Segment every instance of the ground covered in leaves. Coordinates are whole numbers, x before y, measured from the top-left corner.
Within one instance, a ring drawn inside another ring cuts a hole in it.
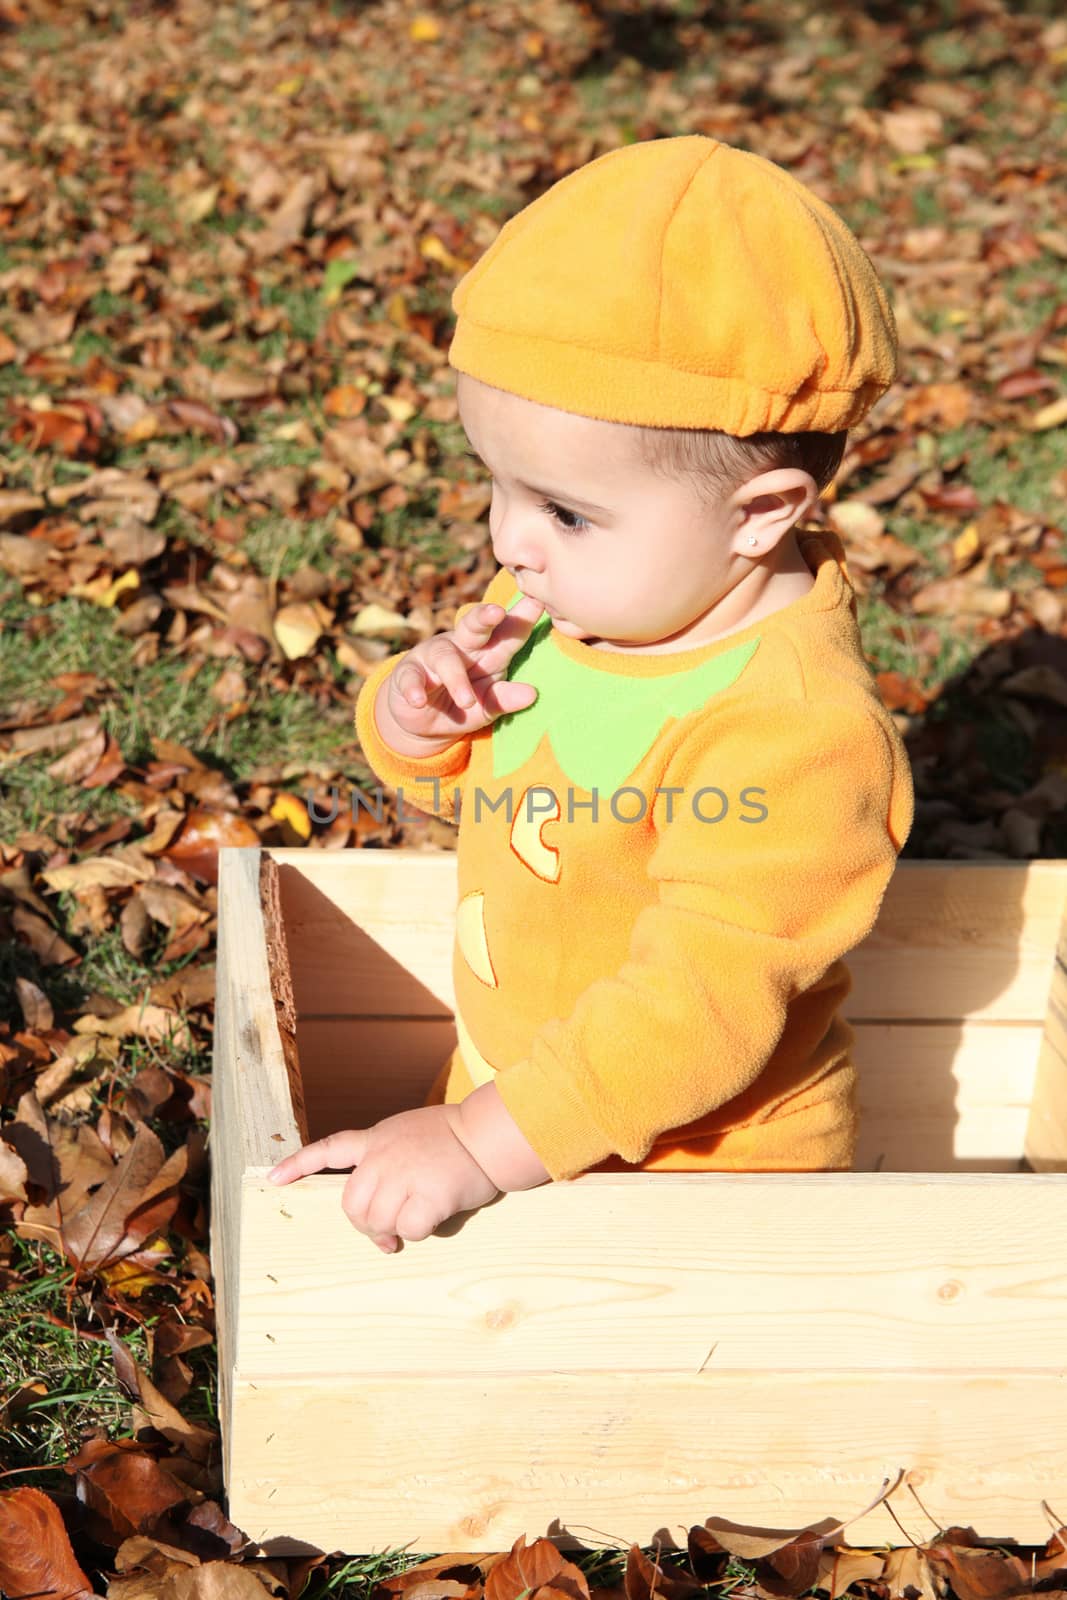
[[[281,1598],[309,1593],[503,1600],[604,1590],[627,1600],[718,1593],[998,1597],[1064,1588],[1067,1534],[1050,1506],[1048,1547],[1026,1553],[985,1544],[972,1529],[902,1530],[898,1551],[851,1550],[839,1521],[786,1538],[709,1519],[682,1551],[561,1556],[547,1540],[495,1555],[269,1557],[228,1522],[221,1508],[206,1174],[219,846],[453,847],[454,831],[437,820],[330,804],[332,794],[376,783],[353,738],[352,709],[361,681],[381,657],[447,626],[495,571],[487,535],[488,487],[464,456],[447,359],[451,289],[509,216],[566,172],[620,143],[694,131],[724,138],[785,164],[847,217],[891,290],[901,339],[901,378],[859,430],[814,519],[845,538],[870,662],[911,753],[919,805],[905,856],[1022,861],[1067,855],[1067,189],[1067,25],[1054,4],[953,0],[915,9],[755,1],[713,9],[694,0],[443,0],[434,5],[276,0],[0,0],[0,1219],[4,1328],[0,1343],[0,1589],[9,1595]]]

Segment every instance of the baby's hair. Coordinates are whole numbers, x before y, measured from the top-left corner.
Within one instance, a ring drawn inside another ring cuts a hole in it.
[[[691,477],[699,495],[714,503],[757,474],[790,466],[810,473],[820,493],[831,483],[843,459],[848,432],[765,432],[739,437],[715,430],[633,426],[644,466],[667,477]]]

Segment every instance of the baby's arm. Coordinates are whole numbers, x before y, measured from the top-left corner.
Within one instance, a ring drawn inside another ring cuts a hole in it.
[[[491,1081],[482,1085],[459,1103],[459,1119],[454,1131],[482,1169],[499,1190],[510,1192],[534,1187],[549,1180],[550,1174],[503,1104],[495,1083]]]

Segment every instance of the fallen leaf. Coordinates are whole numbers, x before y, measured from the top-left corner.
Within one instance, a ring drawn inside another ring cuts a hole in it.
[[[312,649],[324,630],[318,615],[312,604],[302,602],[283,606],[274,616],[274,633],[287,658],[291,660],[307,655]]]
[[[39,1600],[91,1600],[95,1592],[74,1556],[59,1509],[47,1495],[31,1486],[0,1491],[0,1589],[13,1600],[29,1597]]]
[[[95,885],[103,887],[124,887],[143,881],[148,875],[144,870],[129,862],[110,857],[101,856],[88,858],[75,863],[42,872],[41,876],[50,887],[58,891],[63,890],[79,891]]]
[[[210,811],[197,808],[186,814],[180,830],[162,852],[163,856],[180,866],[195,879],[216,885],[218,878],[218,852],[221,847],[244,847],[261,845],[260,836],[248,821],[237,812]]]

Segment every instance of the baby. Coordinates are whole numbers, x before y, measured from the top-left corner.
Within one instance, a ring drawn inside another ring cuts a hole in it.
[[[351,1222],[387,1251],[504,1192],[597,1170],[848,1170],[855,1156],[857,1113],[852,1028],[837,1013],[852,984],[842,957],[869,933],[913,819],[908,756],[866,664],[841,540],[803,525],[839,465],[847,434],[892,383],[897,358],[892,313],[868,257],[834,211],[774,163],[704,136],[682,136],[621,147],[565,177],[513,218],[453,292],[458,321],[450,352],[463,430],[494,480],[489,529],[499,570],[479,603],[460,608],[453,627],[380,664],[365,682],[355,713],[361,745],[376,774],[418,806],[459,822],[455,981],[457,1044],[424,1106],[308,1145],[272,1170],[279,1183],[326,1168],[354,1168],[342,1201]]]

